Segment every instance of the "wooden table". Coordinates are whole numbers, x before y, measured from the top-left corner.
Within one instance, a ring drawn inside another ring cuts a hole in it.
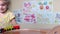
[[[40,30],[28,29],[21,29],[19,30],[14,30],[5,32],[4,34],[40,34]]]

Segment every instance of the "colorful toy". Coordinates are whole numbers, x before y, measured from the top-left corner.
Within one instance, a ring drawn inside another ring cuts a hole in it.
[[[16,25],[17,26],[13,26],[6,28],[2,28],[0,29],[0,33],[4,33],[4,32],[13,30],[20,29],[20,26]]]

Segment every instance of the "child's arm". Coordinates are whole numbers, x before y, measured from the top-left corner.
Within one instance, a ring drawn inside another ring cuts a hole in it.
[[[16,22],[15,18],[13,18],[10,23],[14,26],[19,24],[16,23]]]
[[[16,22],[15,18],[11,20],[13,21],[9,22],[13,25],[13,28],[18,29],[20,29],[20,27]]]

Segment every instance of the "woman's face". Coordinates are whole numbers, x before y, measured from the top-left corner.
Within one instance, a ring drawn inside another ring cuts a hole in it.
[[[7,5],[4,1],[0,1],[0,13],[4,13],[7,9]]]

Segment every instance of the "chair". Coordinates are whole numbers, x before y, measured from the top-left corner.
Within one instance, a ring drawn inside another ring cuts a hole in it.
[[[55,27],[49,32],[46,33],[48,34],[60,34],[60,25]]]

